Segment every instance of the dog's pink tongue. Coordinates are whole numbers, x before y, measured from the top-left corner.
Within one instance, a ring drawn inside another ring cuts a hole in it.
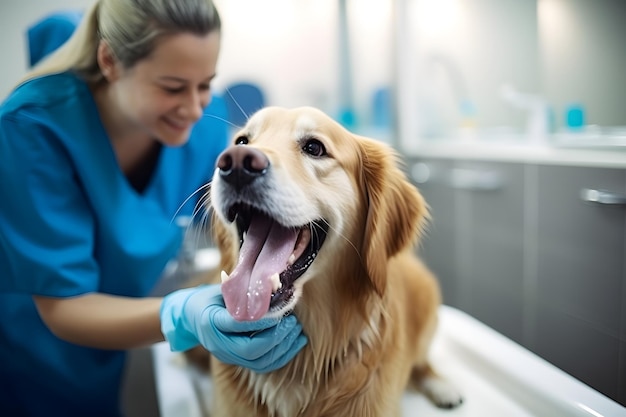
[[[229,279],[222,284],[222,291],[227,310],[238,321],[254,321],[263,317],[268,312],[273,288],[270,277],[274,274],[283,271],[294,248],[298,233],[296,229],[287,229],[265,216],[258,215],[253,218],[241,248],[238,263],[230,275]]]

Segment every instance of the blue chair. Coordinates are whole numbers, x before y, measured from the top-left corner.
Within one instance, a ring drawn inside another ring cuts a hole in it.
[[[59,47],[69,39],[78,25],[82,17],[83,13],[79,11],[60,11],[48,15],[37,21],[26,30],[29,58],[29,63],[31,67],[35,65],[42,59]]]
[[[244,125],[252,114],[265,106],[266,101],[265,96],[260,87],[252,83],[244,82],[241,82],[232,84],[226,88],[223,94],[227,109],[228,121],[239,128]]]

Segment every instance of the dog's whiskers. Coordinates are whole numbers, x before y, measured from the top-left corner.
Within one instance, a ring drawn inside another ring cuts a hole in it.
[[[184,233],[185,239],[193,239],[188,243],[193,243],[192,248],[200,248],[200,240],[202,236],[206,236],[203,232],[206,228],[206,218],[208,214],[207,212],[211,205],[206,202],[210,199],[210,191],[211,184],[209,181],[197,189],[186,198],[180,205],[175,212],[170,221],[170,224],[174,222],[178,217],[178,215],[182,209],[189,201],[192,197],[203,191],[206,191],[198,200],[195,205],[189,220],[184,223],[180,223],[181,227],[184,226]],[[199,221],[197,221],[197,216],[202,213]],[[202,208],[206,208],[206,210],[202,210]]]
[[[327,220],[323,219],[322,219],[312,222],[315,223],[318,221],[321,221],[325,223],[325,224],[339,236],[345,240],[354,250],[357,255],[361,260],[361,255],[359,251],[355,245],[345,236],[330,224]],[[316,233],[316,232],[315,228],[311,227],[311,231],[312,233]]]
[[[204,213],[209,210],[211,206],[210,203],[210,187],[211,189],[210,182],[209,184],[206,191],[197,201],[193,211],[192,216],[193,217],[197,216],[200,212]]]
[[[230,90],[231,89],[225,89],[226,92],[233,101],[244,116],[245,116],[246,120],[250,119],[249,118],[249,114],[247,114],[241,105],[240,105],[232,94]]]
[[[203,191],[205,189],[209,190],[211,185],[210,182],[208,182],[197,189],[186,198],[179,206],[173,215],[170,221],[170,223],[174,222],[177,216],[182,209],[189,200],[195,195],[199,192]]]
[[[206,113],[202,115],[202,117],[211,118],[221,121],[231,126],[232,128],[237,129],[241,129],[241,126],[238,125],[224,118],[213,114],[208,114]]]
[[[212,211],[210,188],[210,183],[205,192],[197,201],[192,214],[192,223],[197,233],[195,240],[196,247],[200,247],[200,238],[204,236],[206,238],[202,243],[207,244],[206,237],[207,237],[206,232],[208,228],[207,226],[210,222],[210,215]],[[199,215],[201,217],[197,219]]]

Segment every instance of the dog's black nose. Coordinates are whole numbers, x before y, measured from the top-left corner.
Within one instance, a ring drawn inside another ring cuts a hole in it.
[[[266,155],[260,151],[254,148],[242,145],[239,145],[230,147],[221,153],[217,161],[220,176],[228,183],[232,185],[238,190],[249,184],[255,179],[265,174],[268,169],[270,164]]]

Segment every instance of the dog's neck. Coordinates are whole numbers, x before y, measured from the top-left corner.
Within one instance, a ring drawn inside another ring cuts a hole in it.
[[[285,367],[273,373],[261,375],[248,373],[249,387],[259,402],[266,405],[270,416],[277,417],[285,417],[299,415],[315,400],[329,396],[336,398],[338,390],[350,389],[354,391],[366,387],[370,378],[378,366],[378,352],[384,342],[383,337],[387,326],[386,321],[387,315],[375,293],[352,302],[366,303],[358,308],[364,314],[355,314],[355,304],[348,305],[345,298],[339,294],[337,288],[323,288],[330,280],[312,280],[307,285],[305,296],[300,301],[295,312],[309,337],[308,345]],[[360,368],[359,372],[354,372],[356,367]]]
[[[357,249],[349,245],[337,248],[332,247],[328,244],[323,250],[338,250],[331,264],[318,263],[323,259],[318,259],[309,270],[302,297],[298,302],[294,312],[309,339],[307,344],[289,364],[279,370],[266,374],[257,374],[243,368],[231,367],[228,372],[233,374],[249,400],[258,407],[257,416],[288,417],[299,415],[307,416],[306,410],[315,402],[316,408],[322,403],[334,404],[329,399],[343,398],[367,387],[379,364],[381,347],[387,342],[388,315],[383,306],[388,304],[383,302],[372,286],[359,257],[342,252]],[[335,276],[328,276],[327,271],[334,271]],[[352,259],[353,263],[345,262]]]

